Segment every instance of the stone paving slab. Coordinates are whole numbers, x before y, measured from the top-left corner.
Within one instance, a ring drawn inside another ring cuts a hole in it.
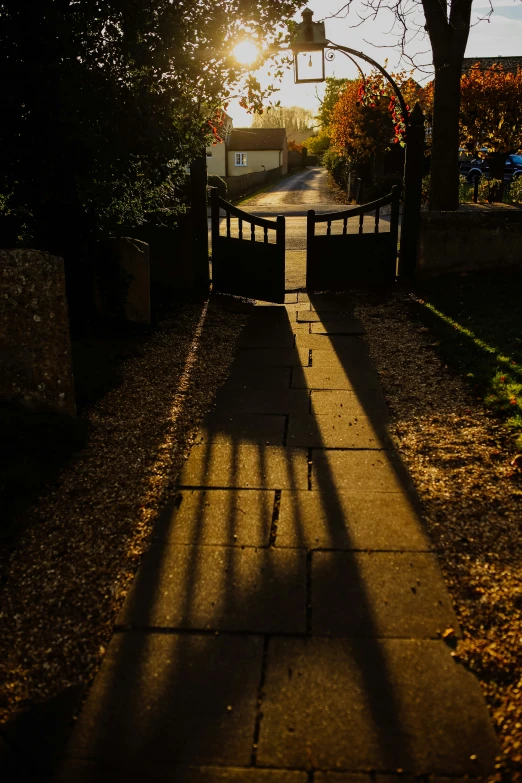
[[[416,511],[406,496],[399,493],[383,493],[338,491],[334,493],[306,492],[294,492],[284,490],[281,496],[276,542],[276,546],[287,547],[303,546],[308,549],[316,549],[410,551],[426,551],[431,547],[419,521]]]
[[[153,759],[143,766],[137,767],[123,762],[110,768],[92,761],[74,760],[65,763],[54,783],[119,783],[120,780],[128,783],[307,783],[308,777],[307,772],[297,771],[249,768],[213,767],[207,766],[201,767],[158,764]]]
[[[283,389],[290,387],[291,367],[257,367],[253,366],[246,368],[232,365],[230,374],[222,388],[225,389],[245,388],[266,389]]]
[[[292,413],[308,413],[310,408],[309,394],[307,390],[300,389],[264,390],[247,389],[249,390],[221,390],[218,394],[216,400],[218,412],[286,415]]]
[[[226,413],[214,412],[205,417],[196,435],[195,442],[201,444],[212,442],[214,446],[233,442],[237,444],[240,442],[279,446],[283,445],[286,422],[286,415],[271,415],[236,413]]]
[[[314,775],[314,783],[417,783],[417,778],[411,775],[395,774],[350,773],[330,771],[332,772],[316,772]]]
[[[331,293],[318,294],[314,293],[310,295],[310,302],[311,310],[338,311],[344,311],[353,312],[355,305],[355,301],[349,293],[341,293],[337,294]]]
[[[351,773],[331,771],[327,772],[314,772],[314,783],[479,783],[486,780],[482,778],[458,777],[429,777],[429,781],[423,776],[421,782],[417,776],[407,775],[400,773],[395,774]]]
[[[306,630],[306,565],[304,552],[290,549],[277,550],[228,547],[205,547],[168,545],[161,540],[154,542],[143,559],[141,567],[118,618],[118,625],[136,627],[230,631],[241,631],[255,633],[298,633]]]
[[[294,345],[294,335],[290,328],[286,331],[279,331],[263,333],[258,327],[250,329],[247,326],[241,335],[238,341],[237,346],[241,348],[292,348]]]
[[[289,419],[287,446],[310,448],[346,448],[381,449],[391,444],[384,427],[376,428],[366,414],[358,417],[351,417],[347,415],[331,415],[316,416],[308,414],[299,416],[291,415]]]
[[[458,622],[450,602],[435,555],[424,552],[314,552],[312,562],[312,632],[317,635],[394,637],[423,639],[439,637],[450,627],[459,635]]]
[[[375,372],[370,368],[365,372],[359,369],[356,373],[340,366],[332,366],[316,367],[312,365],[311,367],[302,367],[292,374],[292,388],[324,389],[329,390],[347,390],[372,388],[380,390],[380,384],[379,379]]]
[[[337,351],[345,346],[349,347],[355,341],[361,340],[359,334],[332,334],[332,335],[316,333],[307,334],[299,333],[295,337],[295,344],[297,348],[302,348],[326,350],[333,350]]]
[[[254,366],[273,367],[290,367],[294,365],[300,366],[309,364],[309,349],[298,349],[294,348],[250,349],[245,348],[238,351],[235,359],[232,365],[233,368]]]
[[[180,486],[201,487],[229,487],[251,489],[280,489],[287,488],[308,489],[308,459],[306,450],[256,444],[213,442],[209,444],[194,445],[177,481]]]
[[[263,650],[263,638],[252,636],[152,634],[126,632],[115,634],[77,722],[67,756],[71,758],[100,759],[105,767],[125,765],[138,768],[191,763],[249,765],[256,715],[256,705]],[[125,779],[118,775],[113,781]]]
[[[347,319],[327,320],[311,324],[311,333],[314,334],[337,335],[360,335],[366,333],[363,324],[357,319]]]
[[[493,767],[497,744],[478,681],[451,657],[445,643],[433,641],[338,639],[304,639],[276,638],[269,643],[258,754],[258,764],[304,768],[310,764],[321,769],[361,770],[366,769],[385,772],[399,768],[410,774],[482,775]]]
[[[407,483],[405,471],[401,469],[399,461],[395,453],[391,451],[355,450],[356,451],[326,450],[322,451],[314,450],[312,456],[312,488],[323,493],[328,493],[342,489],[355,491],[388,492],[403,492],[411,487],[411,482]]]
[[[312,390],[310,397],[310,407],[311,413],[317,416],[333,414],[357,417],[368,414],[374,422],[389,420],[389,411],[381,390],[376,389],[365,389],[364,392],[345,390]]]
[[[343,346],[338,352],[332,348],[326,350],[312,349],[312,366],[317,367],[339,366],[348,371],[356,373],[360,370],[367,371],[371,369],[376,374],[376,370],[370,357],[367,344],[361,339],[354,339],[349,346]]]
[[[257,547],[268,546],[274,509],[275,492],[264,490],[197,490],[185,489],[179,491],[174,505],[164,510],[154,529],[155,537],[160,537],[173,543],[221,546],[244,546]]]
[[[347,317],[352,314],[350,312],[344,313],[338,309],[330,310],[320,310],[322,311],[312,310],[296,310],[296,319],[298,322],[321,323],[328,323],[332,321],[337,322],[341,319],[344,320],[343,316],[346,316],[346,319],[353,323],[354,319]]]

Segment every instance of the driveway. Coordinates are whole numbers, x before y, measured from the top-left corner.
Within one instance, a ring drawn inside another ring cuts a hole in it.
[[[327,183],[327,170],[322,167],[309,167],[304,170],[288,176],[274,184],[270,189],[243,202],[242,207],[249,211],[257,212],[257,208],[268,208],[269,212],[276,211],[281,214],[300,212],[304,215],[308,209],[313,208],[319,211],[326,211],[334,207],[340,208],[333,198]],[[319,210],[319,206],[323,206],[324,210]]]

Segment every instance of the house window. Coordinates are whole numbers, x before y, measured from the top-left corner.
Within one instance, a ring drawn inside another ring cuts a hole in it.
[[[247,153],[237,152],[235,154],[235,166],[247,166]]]

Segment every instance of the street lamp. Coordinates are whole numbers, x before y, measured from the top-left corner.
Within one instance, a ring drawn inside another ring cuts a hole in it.
[[[424,146],[424,116],[419,103],[410,115],[400,88],[393,78],[380,64],[364,53],[332,42],[326,38],[324,22],[313,22],[313,12],[307,8],[302,13],[303,22],[298,27],[297,33],[289,47],[294,57],[294,77],[295,83],[321,82],[325,80],[325,59],[331,61],[337,52],[341,52],[355,64],[364,80],[364,74],[354,58],[361,59],[375,68],[388,81],[394,92],[400,107],[405,126],[405,141],[406,151],[404,173],[404,186],[401,231],[400,260],[400,273],[405,277],[414,275],[420,226],[420,215]]]
[[[408,119],[408,113],[404,98],[396,82],[386,70],[377,62],[362,52],[332,42],[326,38],[324,22],[313,22],[313,12],[307,8],[302,12],[303,21],[298,27],[298,32],[290,44],[290,48],[294,56],[294,83],[325,82],[325,59],[332,60],[337,51],[344,54],[354,63],[353,57],[364,60],[378,70],[390,84],[396,95],[406,123]]]
[[[294,65],[295,83],[302,83],[321,82],[325,80],[325,48],[328,44],[325,35],[325,27],[324,22],[313,23],[313,12],[307,8],[302,13],[303,23],[299,26],[299,30],[291,46],[294,56]]]

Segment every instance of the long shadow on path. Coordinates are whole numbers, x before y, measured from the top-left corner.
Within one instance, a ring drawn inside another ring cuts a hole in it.
[[[208,783],[216,781],[325,781],[324,771],[369,772],[480,776],[490,769],[497,746],[477,682],[454,661],[438,634],[456,621],[434,557],[420,525],[412,485],[388,438],[386,405],[348,299],[313,297],[284,307],[256,307],[241,338],[231,375],[219,394],[215,411],[207,417],[180,478],[176,505],[158,520],[155,537],[121,614],[118,627],[80,717],[57,781],[101,781],[119,779]]]

